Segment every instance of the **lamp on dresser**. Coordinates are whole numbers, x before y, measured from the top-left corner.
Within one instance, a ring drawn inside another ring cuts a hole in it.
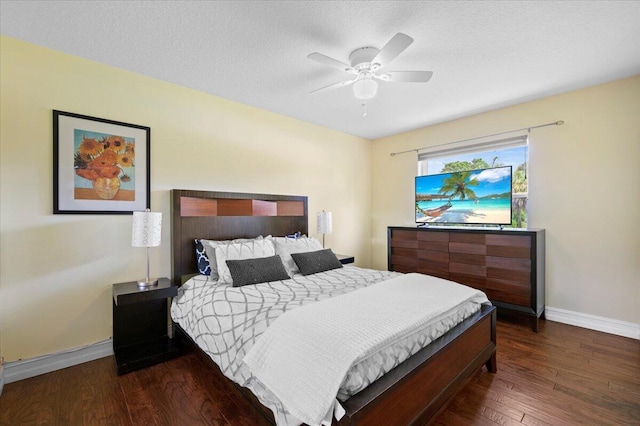
[[[145,211],[133,211],[132,244],[133,247],[146,247],[146,278],[137,281],[139,287],[144,288],[157,285],[159,279],[149,279],[149,248],[159,246],[161,242],[161,234],[162,212],[152,212],[148,209]]]

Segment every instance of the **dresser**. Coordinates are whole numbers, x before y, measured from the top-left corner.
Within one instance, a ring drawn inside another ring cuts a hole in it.
[[[541,229],[512,229],[506,230],[482,228],[444,228],[388,227],[388,270],[407,273],[416,272],[452,280],[484,291],[493,304],[499,308],[521,312],[530,316],[532,329],[538,333],[538,319],[544,315],[545,303],[545,231]]]

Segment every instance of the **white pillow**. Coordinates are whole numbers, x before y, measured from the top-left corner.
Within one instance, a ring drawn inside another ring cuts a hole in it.
[[[317,251],[323,249],[322,245],[318,240],[313,237],[288,238],[286,237],[274,237],[273,240],[275,247],[275,251],[281,258],[287,272],[291,277],[296,273],[300,272],[298,267],[290,255],[293,253],[297,253]]]
[[[210,276],[213,280],[217,280],[219,277],[217,266],[215,251],[215,247],[222,246],[233,244],[251,242],[257,240],[262,240],[263,236],[259,236],[255,238],[244,239],[224,240],[212,240],[200,239],[203,246],[206,254],[209,261],[210,269]]]
[[[219,278],[218,283],[233,284],[230,272],[225,260],[238,260],[256,258],[270,257],[275,255],[274,245],[270,238],[255,240],[249,242],[220,245],[215,248],[215,255]]]

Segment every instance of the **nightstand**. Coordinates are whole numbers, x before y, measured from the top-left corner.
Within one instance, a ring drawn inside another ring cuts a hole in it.
[[[346,264],[354,263],[355,261],[354,256],[346,255],[336,254],[336,256],[338,259],[343,265]]]
[[[113,348],[115,356],[118,374],[122,374],[155,364],[175,357],[179,353],[177,343],[172,337],[172,323],[169,318],[169,298],[177,296],[177,287],[167,278],[160,278],[156,286],[145,288],[138,288],[137,281],[113,284],[112,288],[113,296]]]

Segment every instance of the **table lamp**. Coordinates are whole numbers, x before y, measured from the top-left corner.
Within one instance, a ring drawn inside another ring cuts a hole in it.
[[[317,232],[322,234],[322,241],[323,249],[325,246],[325,234],[330,234],[332,231],[332,212],[327,212],[323,211],[317,213]]]
[[[149,247],[156,247],[160,245],[161,241],[161,234],[162,212],[152,212],[148,209],[145,211],[133,211],[132,244],[133,247],[146,247],[146,253],[147,262],[146,273],[146,279],[142,280],[138,280],[138,287],[144,288],[157,285],[159,279],[149,279]]]

